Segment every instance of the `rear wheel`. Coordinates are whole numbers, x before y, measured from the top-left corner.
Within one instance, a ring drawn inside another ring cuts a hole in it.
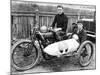
[[[93,43],[89,41],[84,41],[86,42],[83,42],[79,49],[80,51],[79,62],[81,66],[88,66],[91,62],[93,57],[94,49]]]
[[[12,55],[11,53],[12,57],[11,55],[12,61],[12,63],[13,67],[17,69],[18,70],[26,70],[31,68],[37,64],[40,58],[40,53],[39,48],[38,48],[33,44],[32,43],[30,40],[22,40],[17,42],[13,45],[12,50]]]

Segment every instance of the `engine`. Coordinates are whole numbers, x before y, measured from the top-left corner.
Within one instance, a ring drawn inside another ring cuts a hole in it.
[[[41,39],[42,45],[44,45],[46,47],[48,45],[55,42],[55,36],[53,32],[48,30],[49,29],[45,26],[43,26],[39,29],[41,30],[36,34],[36,36],[40,41]]]

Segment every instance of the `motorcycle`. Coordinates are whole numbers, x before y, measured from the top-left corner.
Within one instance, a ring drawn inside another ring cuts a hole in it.
[[[11,62],[13,67],[18,70],[26,70],[31,68],[38,64],[40,64],[38,63],[44,59],[47,61],[48,60],[55,59],[53,58],[57,58],[59,57],[52,56],[44,52],[43,49],[47,47],[47,46],[56,42],[62,41],[63,40],[68,39],[68,35],[67,37],[66,33],[62,32],[61,29],[62,28],[56,28],[54,29],[45,27],[41,27],[40,30],[36,27],[34,27],[34,29],[32,30],[34,30],[33,34],[32,34],[30,39],[22,39],[14,44],[11,49]],[[79,62],[81,66],[85,66],[89,65],[92,60],[93,55],[94,51],[94,47],[92,42],[87,40],[86,41],[82,43],[79,47],[77,51],[75,51],[68,55],[69,54],[63,56],[71,56],[78,55],[79,57]]]

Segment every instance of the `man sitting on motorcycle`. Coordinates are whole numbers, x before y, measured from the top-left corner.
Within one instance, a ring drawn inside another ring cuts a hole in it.
[[[61,31],[56,34],[57,35],[59,36],[60,34],[61,36],[66,34],[67,25],[68,23],[68,19],[66,15],[64,14],[63,10],[63,6],[59,5],[57,7],[57,13],[58,13],[55,17],[51,27],[54,29],[56,27],[57,28],[61,28]],[[57,38],[60,39],[60,37]]]

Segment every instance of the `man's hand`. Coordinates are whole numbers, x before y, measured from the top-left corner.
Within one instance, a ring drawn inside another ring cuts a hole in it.
[[[54,31],[58,31],[62,30],[62,28],[54,28]]]
[[[52,30],[54,28],[50,27],[49,26],[49,30]]]

